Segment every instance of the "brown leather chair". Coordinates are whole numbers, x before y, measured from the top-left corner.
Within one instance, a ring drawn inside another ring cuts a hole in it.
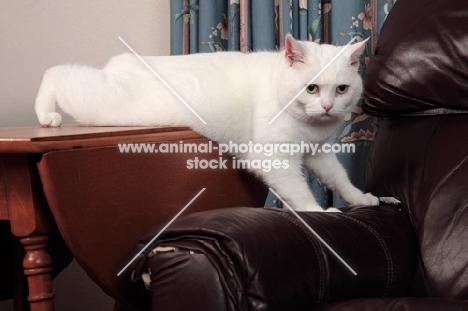
[[[345,209],[343,213],[300,213],[306,221],[358,273],[354,276],[306,227],[286,210],[239,208],[203,212],[181,217],[142,253],[133,267],[135,286],[143,286],[143,275],[149,276],[153,310],[296,310],[468,310],[468,144],[466,140],[468,129],[468,32],[464,26],[468,20],[468,1],[404,0],[397,2],[383,26],[374,56],[367,70],[363,108],[366,112],[383,118],[368,158],[366,177],[366,188],[378,196],[394,196],[402,201],[401,206],[357,207]],[[138,242],[136,250],[142,249],[159,230],[159,225]]]

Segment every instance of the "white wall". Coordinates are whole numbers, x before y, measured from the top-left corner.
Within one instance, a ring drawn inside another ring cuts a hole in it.
[[[117,39],[119,35],[140,55],[169,55],[169,0],[40,0],[0,0],[0,126],[16,126],[37,125],[34,109],[34,101],[44,70],[52,66],[67,63],[81,63],[99,67],[103,67],[110,57],[130,51]]]
[[[114,55],[130,52],[118,39],[119,35],[141,55],[169,55],[169,0],[40,0],[0,0],[0,127],[25,126],[38,126],[34,111],[34,101],[44,70],[52,66],[65,63],[81,63],[99,67],[104,66],[108,59]],[[56,294],[55,304],[56,310],[78,311],[87,310],[112,310],[113,301],[92,283],[77,264],[73,262],[53,283]],[[11,302],[0,302],[0,310],[12,310]]]

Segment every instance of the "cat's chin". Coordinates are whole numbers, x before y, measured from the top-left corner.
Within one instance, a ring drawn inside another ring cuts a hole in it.
[[[322,119],[334,118],[335,116],[331,114],[327,113],[323,113],[319,112],[321,113],[306,113],[309,117],[316,118],[324,118]]]
[[[321,113],[306,113],[306,117],[305,118],[307,123],[320,123],[325,124],[332,123],[342,120],[341,115],[337,116],[333,114],[327,113],[323,113],[319,112]]]

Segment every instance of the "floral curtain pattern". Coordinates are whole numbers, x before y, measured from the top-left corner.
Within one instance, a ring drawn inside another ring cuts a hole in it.
[[[171,54],[175,55],[206,52],[229,51],[241,51],[245,53],[258,50],[275,50],[283,48],[285,35],[290,33],[297,39],[339,45],[345,45],[352,39],[360,41],[370,37],[361,66],[361,71],[364,75],[379,35],[384,20],[397,0],[229,0],[171,0]],[[336,143],[355,143],[355,153],[336,154],[347,170],[352,182],[361,189],[364,187],[364,169],[367,152],[377,130],[379,120],[364,113],[358,105],[345,119],[338,132]],[[313,175],[305,173],[309,185],[322,206],[345,206],[344,202],[328,193]],[[282,205],[273,196],[269,195],[267,205]]]

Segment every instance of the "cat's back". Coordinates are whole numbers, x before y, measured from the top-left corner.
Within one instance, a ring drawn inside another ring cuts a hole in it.
[[[120,54],[111,58],[103,70],[132,71],[144,69],[150,71],[143,62],[150,66],[158,74],[158,70],[166,72],[179,72],[196,71],[201,73],[211,71],[218,73],[234,70],[243,71],[247,66],[248,58],[245,54],[238,52],[219,52],[215,53],[201,53],[185,55],[163,56],[141,56],[141,60],[133,54],[129,53]]]

